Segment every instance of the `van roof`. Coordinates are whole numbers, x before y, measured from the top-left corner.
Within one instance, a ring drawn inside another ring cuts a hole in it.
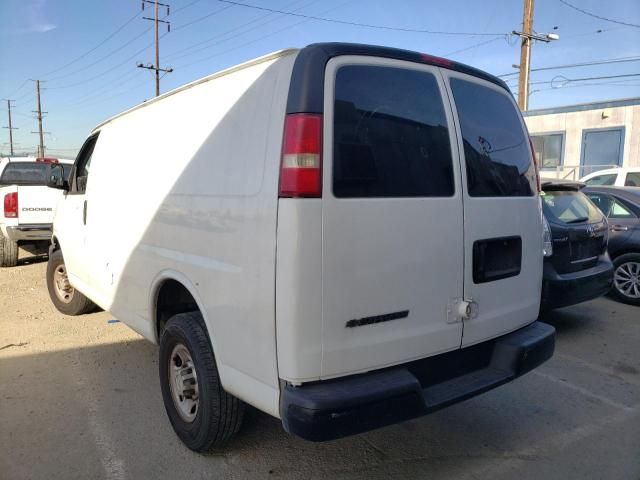
[[[110,122],[127,114],[134,111],[161,100],[165,98],[195,86],[251,66],[296,53],[300,49],[283,49],[265,55],[214,73],[205,77],[201,78],[169,91],[157,97],[155,97],[111,117],[97,125],[92,131],[92,134]]]
[[[483,71],[467,65],[443,58],[413,51],[380,46],[362,44],[331,42],[311,44],[301,49],[284,49],[248,61],[223,70],[194,81],[139,104],[104,121],[96,126],[91,133],[94,133],[108,123],[122,116],[197,85],[257,64],[269,61],[273,59],[298,53],[292,75],[291,87],[287,104],[287,113],[305,112],[310,113],[322,113],[323,109],[324,87],[324,70],[327,62],[333,57],[345,55],[355,55],[388,58],[432,65],[465,73],[487,80],[509,91],[506,83],[502,80]]]

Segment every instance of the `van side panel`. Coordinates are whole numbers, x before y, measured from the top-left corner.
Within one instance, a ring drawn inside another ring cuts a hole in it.
[[[294,55],[266,61],[199,84],[116,118],[103,126],[90,175],[91,191],[87,208],[88,244],[91,249],[93,300],[151,340],[156,342],[154,302],[159,280],[180,275],[188,280],[196,300],[202,307],[225,389],[266,412],[278,416],[278,382],[275,329],[275,269],[277,196],[282,130],[288,88]]]

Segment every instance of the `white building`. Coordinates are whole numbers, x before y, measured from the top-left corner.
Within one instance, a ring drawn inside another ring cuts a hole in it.
[[[523,115],[531,136],[542,174],[546,176],[575,179],[599,169],[617,166],[640,166],[640,97],[526,111]]]

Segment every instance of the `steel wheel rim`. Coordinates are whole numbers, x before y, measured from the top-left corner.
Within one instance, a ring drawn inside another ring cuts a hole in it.
[[[640,262],[626,262],[617,267],[614,273],[614,283],[615,287],[619,293],[627,297],[635,299],[640,299]]]
[[[70,303],[73,299],[74,293],[74,289],[69,282],[67,273],[66,268],[64,264],[60,264],[55,268],[53,281],[54,285],[54,290],[57,297],[60,301],[66,304]]]
[[[168,361],[168,378],[173,402],[177,412],[183,421],[190,423],[194,421],[198,413],[199,401],[199,391],[196,370],[189,350],[183,344],[178,343],[173,349]]]

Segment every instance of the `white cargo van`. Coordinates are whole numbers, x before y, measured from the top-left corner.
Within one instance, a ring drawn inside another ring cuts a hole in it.
[[[240,428],[245,402],[280,419],[287,431],[313,441],[334,439],[423,415],[498,386],[536,367],[553,354],[555,329],[536,321],[540,302],[542,266],[542,225],[535,166],[526,129],[513,98],[501,80],[470,67],[428,55],[382,47],[329,43],[278,52],[209,76],[144,103],[97,126],[80,151],[68,186],[55,171],[50,184],[68,191],[57,208],[48,276],[52,301],[64,313],[83,313],[97,303],[160,347],[159,372],[165,406],[174,430],[189,448],[202,452],[222,443]]]

